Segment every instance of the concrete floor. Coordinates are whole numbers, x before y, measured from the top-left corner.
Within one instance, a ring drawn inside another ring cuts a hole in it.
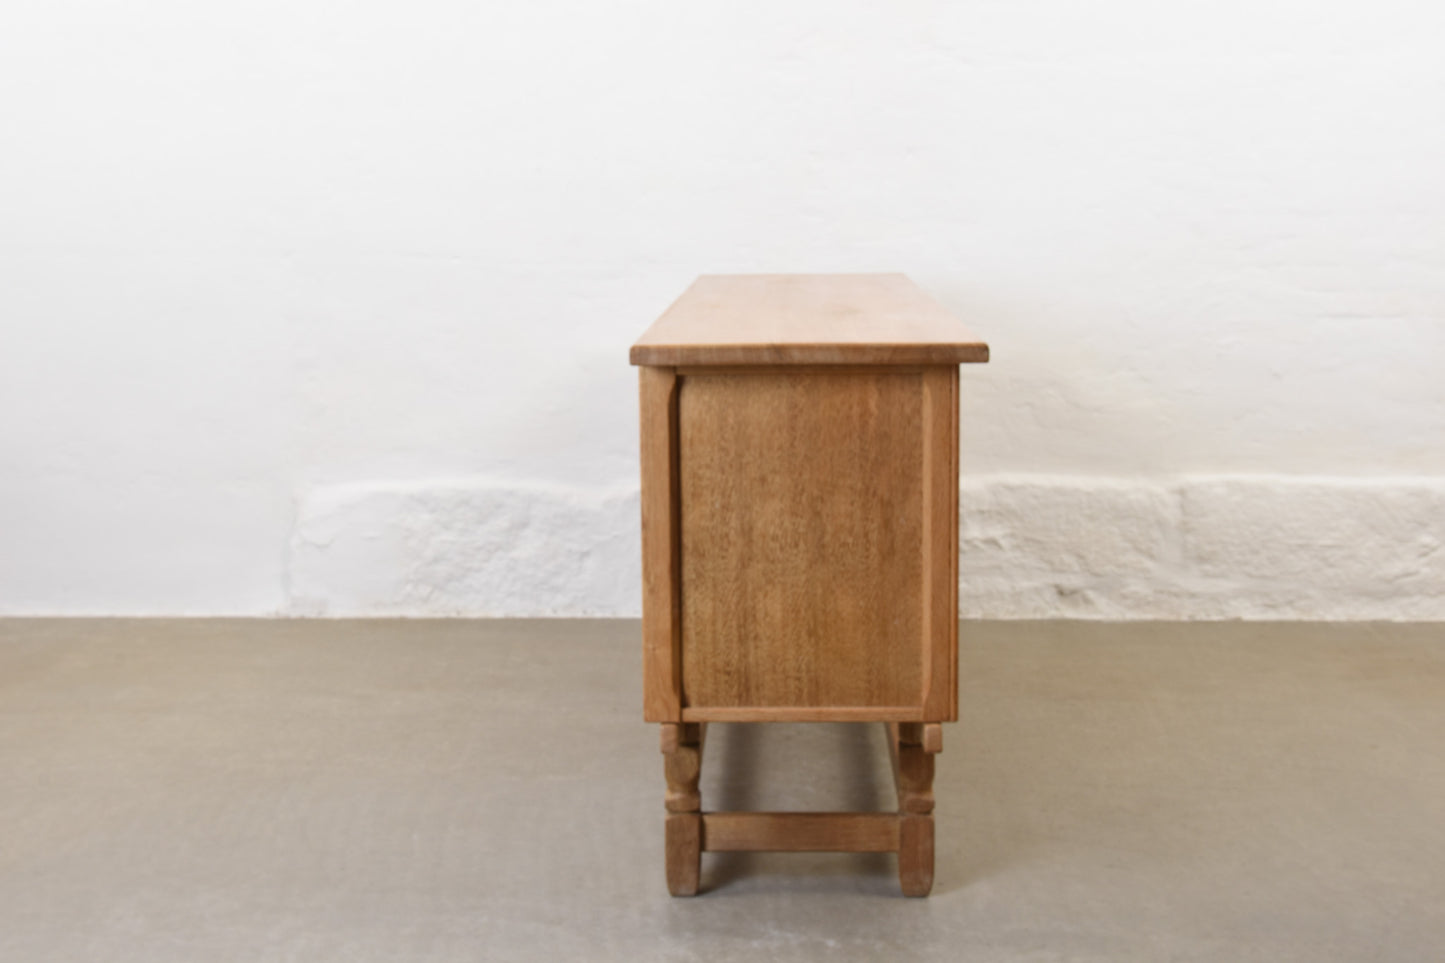
[[[705,855],[703,897],[670,900],[662,877],[662,775],[655,728],[641,723],[638,625],[630,621],[431,622],[3,620],[0,632],[0,961],[687,960],[1428,960],[1445,958],[1445,627],[1433,625],[982,623],[963,626],[961,723],[947,727],[938,769],[938,879],[930,900],[899,898],[891,855]],[[891,788],[879,726],[714,726],[704,766],[707,808],[889,808]]]

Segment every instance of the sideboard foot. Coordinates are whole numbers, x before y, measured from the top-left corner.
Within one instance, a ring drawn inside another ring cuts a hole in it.
[[[934,868],[934,821],[932,815],[915,815],[899,814],[899,835],[898,868],[901,889],[905,897],[925,897],[929,895],[933,884]]]
[[[701,817],[699,813],[669,813],[666,818],[665,843],[666,878],[670,894],[675,897],[694,896],[698,892],[700,875],[701,839]]]
[[[900,883],[904,896],[925,898],[931,891],[934,873],[934,806],[933,783],[936,753],[942,750],[941,726],[936,723],[889,723],[888,738],[898,799],[899,834],[898,865]]]
[[[665,853],[666,876],[669,892],[675,897],[696,895],[699,886],[702,843],[701,800],[698,786],[706,731],[706,724],[686,723],[663,723],[661,733],[661,744],[667,788],[666,796]]]

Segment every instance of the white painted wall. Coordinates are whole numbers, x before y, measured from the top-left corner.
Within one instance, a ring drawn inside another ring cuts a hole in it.
[[[698,272],[905,270],[991,340],[995,363],[965,370],[965,611],[977,615],[1445,617],[1445,6],[1432,2],[1255,2],[669,3],[114,3],[61,0],[7,8],[0,55],[0,613],[627,614],[636,612],[635,383],[625,346]]]

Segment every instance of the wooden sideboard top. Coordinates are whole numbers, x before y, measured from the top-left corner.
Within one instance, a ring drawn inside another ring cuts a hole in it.
[[[703,275],[631,346],[630,363],[649,366],[835,364],[951,364],[988,361],[989,347],[903,274],[837,274],[829,275]]]

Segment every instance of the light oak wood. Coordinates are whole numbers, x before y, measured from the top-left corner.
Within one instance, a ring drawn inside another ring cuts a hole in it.
[[[692,724],[664,724],[661,738],[666,784],[665,859],[666,875],[669,892],[674,896],[695,896],[699,885],[702,832],[700,812],[701,798],[698,786],[707,726]]]
[[[924,655],[923,704],[925,717],[931,720],[957,719],[955,672],[957,653],[957,595],[958,519],[957,446],[959,434],[957,390],[958,370],[957,366],[931,368],[922,375],[922,535],[922,630]]]
[[[925,376],[863,368],[794,374],[766,372],[680,378],[678,401],[681,518],[682,688],[686,707],[912,706],[923,702],[924,538]]]
[[[937,723],[927,723],[922,725],[920,743],[925,753],[936,754],[942,752],[942,726]]]
[[[698,811],[701,807],[701,796],[698,788],[706,730],[706,725],[681,725],[673,727],[676,731],[673,737],[664,736],[664,769],[667,788],[664,807],[670,812]]]
[[[891,813],[710,812],[702,815],[702,849],[709,852],[736,851],[806,852],[813,851],[846,852],[893,852],[899,848],[899,817]]]
[[[676,428],[677,414],[676,396],[677,378],[671,368],[646,368],[640,369],[640,439],[641,491],[644,673],[643,686],[644,718],[648,721],[681,721],[679,561]]]
[[[988,346],[902,274],[849,274],[845,275],[718,275],[701,277],[632,345],[631,362],[636,365],[825,364],[950,364],[988,361]]]
[[[675,897],[694,896],[699,889],[702,830],[701,815],[696,812],[686,813],[668,813],[665,824],[665,863],[667,884],[670,894]]]
[[[931,891],[934,875],[935,828],[933,817],[904,815],[899,817],[899,836],[898,865],[901,890],[906,897],[927,897]]]
[[[946,591],[949,608],[947,619],[947,644],[949,669],[947,696],[947,713],[937,717],[955,722],[958,718],[958,701],[959,563],[959,531],[960,455],[959,450],[960,426],[959,369],[953,368],[950,380],[951,397],[947,402],[947,412],[951,425],[948,434],[950,453],[946,493],[933,493],[932,506],[946,500],[951,517],[947,525],[948,546],[946,550],[949,571]],[[932,550],[934,559],[940,548],[935,540]]]
[[[921,706],[827,706],[805,707],[752,706],[738,707],[684,707],[681,713],[685,721],[745,722],[884,722],[892,720],[920,721],[924,718]]]
[[[935,771],[935,756],[923,749],[918,724],[889,724],[888,728],[890,753],[900,813],[921,814],[932,814],[935,804],[932,787]]]
[[[665,831],[665,865],[669,892],[675,896],[695,896],[699,887],[702,851],[847,852],[897,852],[900,887],[906,896],[926,896],[931,891],[934,869],[933,777],[935,753],[941,749],[941,727],[934,723],[887,723],[887,736],[898,799],[898,813],[700,812],[699,778],[707,726],[688,724],[663,724],[660,743],[665,759],[668,789]]]
[[[936,724],[903,723],[888,725],[888,739],[898,799],[899,838],[898,859],[900,886],[905,896],[916,897],[927,896],[931,890],[934,870],[934,825],[932,813],[935,807],[933,785],[936,750],[928,749],[929,744],[937,744],[941,749],[941,735],[935,736],[929,731],[940,729]]]
[[[701,849],[897,851],[901,887],[908,896],[928,895],[933,879],[935,755],[943,748],[940,722],[957,718],[958,363],[988,360],[988,348],[901,275],[701,277],[631,349],[640,374],[643,548],[644,716],[664,724],[660,740],[667,783],[666,861],[669,890],[679,896],[697,892]],[[706,721],[865,721],[886,721],[898,801],[897,813],[702,813],[698,785]]]

